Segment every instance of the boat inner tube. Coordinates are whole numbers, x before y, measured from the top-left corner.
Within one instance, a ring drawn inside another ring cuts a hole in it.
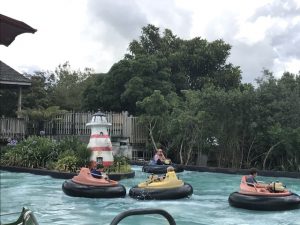
[[[141,188],[137,185],[133,187],[129,190],[129,196],[136,199],[143,200],[169,200],[176,199],[185,198],[193,194],[193,189],[191,185],[187,183],[184,183],[184,185],[180,187],[172,188]]]
[[[267,210],[265,211],[287,210],[291,209],[300,208],[300,196],[294,193],[290,193],[289,195],[255,195],[253,194],[249,195],[242,193],[236,192],[234,192],[230,194],[228,201],[231,206],[241,208],[253,210]]]
[[[119,184],[112,186],[95,186],[80,184],[77,183],[72,180],[66,180],[62,185],[62,189],[65,194],[73,197],[77,197],[98,198],[114,198],[125,197],[126,193],[126,189],[123,185]]]
[[[167,168],[170,166],[174,167],[176,173],[181,172],[185,171],[184,170],[182,166],[176,164],[164,165],[158,165],[154,164],[156,165],[144,165],[142,169],[143,172],[157,174],[163,174],[167,172]]]

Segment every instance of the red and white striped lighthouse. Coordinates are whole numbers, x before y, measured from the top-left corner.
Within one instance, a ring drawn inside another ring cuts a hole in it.
[[[101,112],[97,112],[92,116],[92,120],[88,123],[87,122],[86,126],[91,128],[91,134],[88,146],[87,147],[91,152],[91,161],[95,161],[99,163],[101,161],[103,161],[103,166],[106,167],[112,165],[114,160],[112,152],[112,144],[108,132],[107,128],[111,126],[111,123],[108,123],[105,114]]]

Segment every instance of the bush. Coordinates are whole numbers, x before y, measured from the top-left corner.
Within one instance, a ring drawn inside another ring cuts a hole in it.
[[[87,165],[89,161],[90,152],[87,149],[85,144],[81,142],[75,137],[67,138],[58,142],[45,137],[32,136],[25,140],[19,143],[15,146],[8,146],[3,148],[3,152],[1,149],[1,165],[12,166],[26,167],[33,168],[44,168],[53,169],[57,168],[63,171],[75,171],[81,167]]]
[[[8,148],[4,154],[1,154],[1,164],[3,161],[3,165],[15,166],[30,167],[34,168],[45,167],[47,161],[53,161],[57,160],[58,154],[56,151],[57,144],[50,139],[42,137],[33,136],[21,142],[15,146]]]
[[[72,155],[70,156],[66,156],[62,158],[60,158],[56,164],[55,169],[60,171],[71,172],[76,172],[76,171],[78,168],[77,164],[78,160],[76,156]]]
[[[124,156],[114,156],[114,160],[113,165],[105,169],[107,170],[104,170],[108,173],[126,173],[131,172],[131,167],[129,158],[128,158]]]
[[[55,169],[60,171],[75,172],[82,167],[87,166],[90,160],[90,152],[87,148],[86,144],[81,142],[77,137],[69,137],[58,142],[45,137],[32,136],[22,142],[19,143],[15,146],[8,146],[1,150],[1,165],[35,168],[40,168]],[[114,161],[113,165],[105,169],[107,173],[126,173],[131,171],[131,167],[129,161],[129,159],[123,156],[114,156]]]
[[[90,151],[87,150],[87,145],[79,140],[77,137],[69,137],[62,140],[58,143],[58,151],[60,152],[59,157],[59,159],[63,158],[67,156],[75,156],[77,160],[76,162],[76,166],[79,168],[85,166],[86,166],[89,164],[90,156]]]

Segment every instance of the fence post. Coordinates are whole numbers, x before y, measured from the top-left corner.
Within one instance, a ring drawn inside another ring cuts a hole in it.
[[[74,135],[75,133],[75,113],[76,112],[72,111],[71,118],[71,134]]]

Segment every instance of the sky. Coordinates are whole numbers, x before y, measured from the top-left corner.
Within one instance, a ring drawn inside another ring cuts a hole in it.
[[[152,24],[163,30],[167,28],[172,30],[173,34],[183,39],[190,39],[198,37],[211,41],[222,39],[232,46],[231,54],[227,61],[242,69],[242,82],[249,82],[254,83],[255,79],[262,75],[262,70],[267,69],[273,72],[276,77],[280,77],[285,70],[297,74],[300,70],[300,0],[176,0],[25,0],[0,0],[0,14],[5,15],[24,22],[38,30],[34,35],[28,33],[17,36],[15,41],[9,46],[0,45],[0,60],[21,73],[32,73],[36,71],[54,71],[57,66],[68,61],[74,70],[92,69],[97,73],[107,73],[112,65],[122,59],[127,52],[129,43],[141,35],[141,27]]]

